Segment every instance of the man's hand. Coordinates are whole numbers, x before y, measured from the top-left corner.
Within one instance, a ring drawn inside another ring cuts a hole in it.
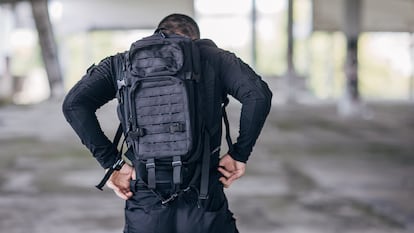
[[[116,195],[125,200],[129,199],[133,194],[130,190],[130,183],[131,179],[136,179],[135,169],[129,165],[128,164],[124,164],[122,168],[118,171],[114,171],[113,173],[106,184],[106,185],[114,191]]]
[[[223,175],[224,176],[219,179],[223,184],[225,188],[227,188],[237,179],[244,175],[245,171],[246,164],[245,163],[234,160],[229,154],[226,154],[220,159],[218,171],[222,173]]]

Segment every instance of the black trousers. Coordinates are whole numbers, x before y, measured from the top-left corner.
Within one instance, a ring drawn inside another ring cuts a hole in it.
[[[191,189],[181,194],[172,201],[167,204],[162,204],[161,199],[158,194],[166,198],[170,195],[170,188],[157,188],[157,194],[152,191],[138,185],[136,181],[131,182],[131,189],[134,193],[133,197],[126,201],[125,212],[125,224],[124,233],[238,233],[233,215],[228,206],[228,202],[224,192],[222,184],[218,180],[210,183],[209,192],[209,198],[205,200],[199,200],[196,189]]]

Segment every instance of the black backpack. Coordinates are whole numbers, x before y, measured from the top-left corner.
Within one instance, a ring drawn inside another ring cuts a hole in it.
[[[177,193],[184,187],[189,187],[201,174],[200,189],[200,198],[207,198],[210,154],[211,155],[208,130],[204,119],[206,115],[203,107],[205,95],[200,73],[200,56],[198,48],[191,39],[177,35],[167,35],[159,31],[152,35],[139,40],[132,44],[125,57],[124,75],[117,80],[118,88],[118,115],[122,124],[122,130],[118,130],[114,143],[118,144],[121,132],[123,131],[129,148],[132,149],[134,166],[145,165],[147,173],[147,187],[153,191],[156,187],[155,169],[172,166],[172,179]],[[119,169],[123,163],[121,159],[111,170]],[[191,174],[184,174],[183,170]]]

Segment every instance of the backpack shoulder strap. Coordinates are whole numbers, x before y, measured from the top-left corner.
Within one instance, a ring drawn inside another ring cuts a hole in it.
[[[204,141],[204,149],[202,158],[201,169],[200,187],[199,198],[203,200],[207,199],[208,197],[209,174],[210,166],[210,158],[211,154],[210,147],[210,135],[207,133],[203,133]]]
[[[210,151],[210,135],[207,131],[203,133],[204,141],[204,148],[201,167],[201,174],[200,189],[199,198],[202,199],[207,199],[208,197],[209,174],[210,164],[210,156],[217,150]],[[222,108],[222,117],[225,125],[226,135],[226,139],[228,146],[229,151],[232,151],[233,145],[232,140],[230,134],[230,130],[228,118],[226,110],[226,106],[228,105],[229,101],[228,97],[226,96],[223,103]]]
[[[222,115],[223,121],[225,125],[226,136],[226,143],[227,141],[229,151],[231,151],[233,147],[232,139],[231,139],[229,123],[227,114],[226,109],[226,108],[229,103],[229,98],[226,96],[224,100],[224,102],[222,106]]]
[[[103,191],[103,187],[107,182],[112,174],[115,170],[120,170],[122,166],[123,166],[125,162],[122,158],[123,144],[125,143],[123,142],[121,147],[118,151],[117,156],[117,160],[109,169],[104,176],[98,185],[94,186],[98,189]],[[119,142],[121,138],[123,130],[121,124],[119,124],[119,125],[114,138],[113,143],[115,147],[118,147]]]

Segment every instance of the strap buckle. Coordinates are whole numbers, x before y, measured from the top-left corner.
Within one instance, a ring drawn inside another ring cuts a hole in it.
[[[155,162],[147,162],[146,164],[146,168],[147,170],[152,169],[156,168],[155,167]]]
[[[135,140],[146,135],[146,129],[144,128],[138,128],[134,131],[130,131],[128,134],[128,136]]]
[[[120,80],[117,80],[117,86],[119,90],[126,86],[126,83],[124,79]]]
[[[208,194],[200,194],[199,197],[199,199],[204,200],[208,199],[209,198]]]
[[[180,161],[173,161],[172,164],[173,167],[177,167],[182,166],[182,162]]]
[[[155,170],[156,168],[155,163],[155,159],[151,158],[147,160],[145,165],[148,173],[148,188],[151,189],[155,189],[156,187],[156,179]]]
[[[182,162],[180,156],[174,156],[173,159],[172,163],[173,171],[173,183],[177,185],[181,184],[181,172]]]
[[[184,132],[185,130],[185,125],[183,123],[175,122],[177,123],[172,123],[169,127],[170,134],[171,133],[180,132]]]

